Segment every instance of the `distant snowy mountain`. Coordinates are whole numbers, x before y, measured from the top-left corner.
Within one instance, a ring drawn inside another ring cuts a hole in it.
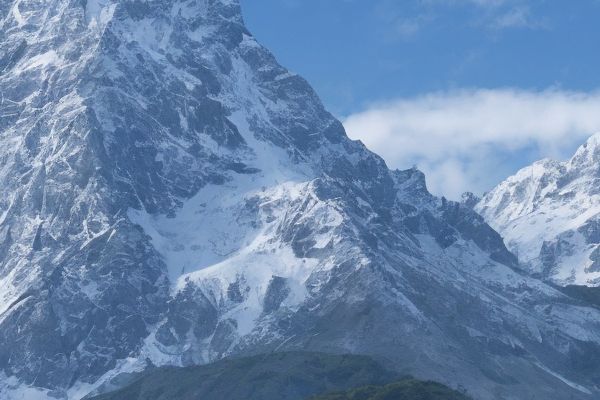
[[[593,286],[600,286],[600,134],[595,134],[583,145],[569,161],[563,162],[543,160],[521,170],[484,196],[475,208],[504,238],[509,248],[513,251],[532,273],[561,285],[571,284]]]
[[[420,170],[390,171],[380,158],[346,136],[341,124],[324,109],[316,94],[302,78],[285,70],[245,29],[238,0],[13,0],[0,3],[0,234],[0,399],[78,399],[97,388],[119,383],[119,374],[142,370],[149,365],[191,365],[207,363],[227,356],[297,349],[372,355],[400,372],[464,387],[477,399],[590,399],[600,395],[600,310],[518,271],[516,257],[506,249],[499,234],[468,207],[431,196]]]

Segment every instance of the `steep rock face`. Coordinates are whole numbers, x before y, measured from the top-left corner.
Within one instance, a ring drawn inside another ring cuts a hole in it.
[[[493,229],[470,208],[429,195],[421,171],[390,171],[379,157],[347,138],[340,123],[327,113],[306,81],[282,68],[245,30],[237,0],[124,0],[118,1],[18,0],[1,3],[0,42],[0,187],[0,369],[0,398],[79,398],[122,373],[139,370],[149,365],[189,365],[205,363],[231,355],[298,348],[371,354],[410,374],[466,387],[476,398],[588,398],[598,392],[600,312],[516,271],[516,260]]]
[[[600,285],[600,174],[600,134],[595,134],[583,145],[570,160],[563,162],[543,160],[521,170],[514,176],[509,178],[483,197],[475,208],[506,240],[507,244],[532,273],[561,285],[572,284],[594,286]]]

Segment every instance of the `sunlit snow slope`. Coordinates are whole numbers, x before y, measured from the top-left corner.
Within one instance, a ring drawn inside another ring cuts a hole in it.
[[[518,271],[516,259],[505,247],[501,237],[470,209],[431,195],[419,170],[393,171],[360,143],[348,139],[340,123],[326,111],[305,80],[281,67],[244,27],[238,0],[13,0],[0,2],[0,345],[0,399],[40,398],[77,399],[92,391],[109,389],[123,372],[140,371],[150,365],[194,365],[236,355],[297,349],[373,355],[403,373],[465,387],[478,399],[587,399],[600,394],[600,311]]]
[[[562,285],[573,284],[595,286],[600,286],[600,134],[596,134],[580,147],[572,158],[565,162],[543,160],[521,170],[484,196],[475,209],[483,215],[488,223],[502,234],[508,246],[533,273]]]

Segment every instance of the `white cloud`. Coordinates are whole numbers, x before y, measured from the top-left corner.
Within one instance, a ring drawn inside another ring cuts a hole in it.
[[[518,6],[492,17],[490,21],[487,22],[490,28],[500,30],[514,28],[524,28],[533,30],[544,29],[551,29],[551,24],[547,18],[540,15],[534,16],[528,6]]]
[[[435,3],[461,5],[469,4],[479,8],[482,14],[476,22],[478,26],[484,27],[493,31],[497,31],[516,28],[537,29],[548,29],[549,25],[546,17],[532,12],[530,2],[523,0],[427,0]]]
[[[502,6],[508,3],[513,3],[518,2],[524,0],[423,0],[427,4],[444,4],[457,5],[470,4],[475,5],[481,7],[491,8],[498,7]]]
[[[400,19],[394,22],[394,34],[404,38],[408,38],[414,36],[420,30],[422,26],[422,22],[417,18],[412,19]]]
[[[488,7],[489,6],[496,7],[504,4],[508,1],[506,0],[467,0],[468,2],[473,3],[480,6],[484,6]]]
[[[590,135],[600,130],[600,93],[582,93],[551,90],[536,92],[508,89],[489,90],[480,89],[431,94],[415,98],[403,99],[373,105],[365,110],[345,118],[344,123],[350,137],[361,140],[371,149],[379,154],[394,168],[408,168],[415,164],[428,175],[428,185],[434,193],[443,194],[451,198],[458,198],[462,192],[469,190],[479,192],[486,190],[519,168],[536,159],[546,157],[565,158]]]
[[[495,27],[501,29],[515,27],[528,27],[532,25],[529,16],[529,10],[523,7],[519,7],[511,10],[504,14],[497,17],[495,23]]]

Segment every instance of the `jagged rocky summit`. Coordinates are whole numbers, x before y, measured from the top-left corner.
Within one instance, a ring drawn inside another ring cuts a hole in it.
[[[563,162],[545,159],[521,170],[485,195],[475,207],[492,227],[502,234],[509,248],[517,255],[527,271],[546,280],[562,286],[571,285],[600,286],[600,133],[593,136],[581,146],[570,160]]]
[[[592,399],[600,393],[600,311],[518,271],[516,257],[506,249],[500,236],[469,208],[431,195],[419,170],[391,171],[380,158],[346,136],[340,123],[324,109],[316,94],[303,79],[281,67],[244,27],[238,0],[9,0],[0,2],[0,326],[0,399],[78,399],[91,392],[112,388],[119,375],[154,366],[203,364],[234,355],[303,349],[313,351],[368,354],[386,362],[399,372],[464,387],[476,399]]]

